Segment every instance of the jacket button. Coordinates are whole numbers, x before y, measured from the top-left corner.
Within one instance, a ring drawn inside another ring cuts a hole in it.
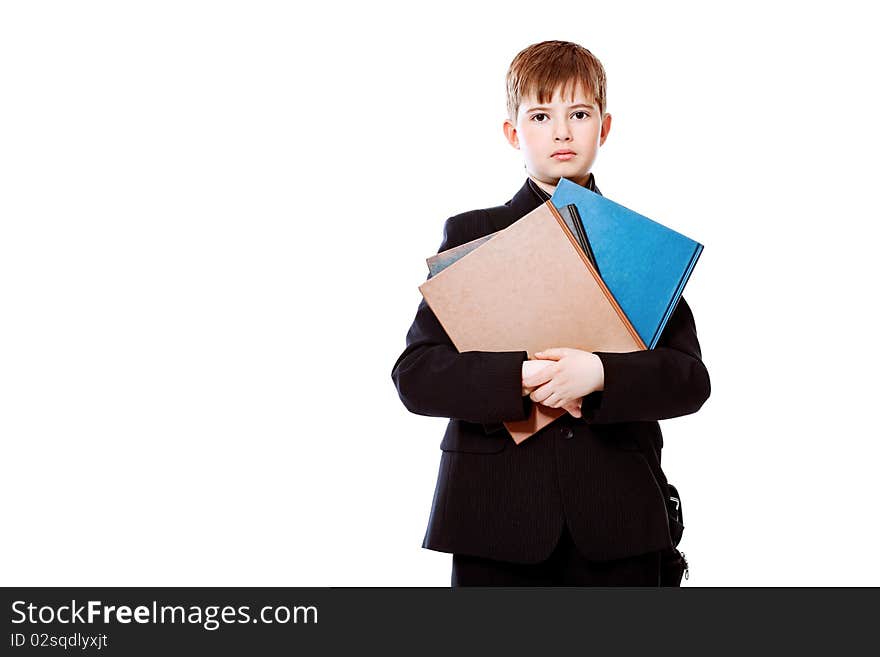
[[[563,431],[562,437],[565,439],[571,439],[574,437],[574,433],[572,429],[568,428]]]

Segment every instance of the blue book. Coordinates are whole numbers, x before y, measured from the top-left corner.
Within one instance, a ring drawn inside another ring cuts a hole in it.
[[[612,294],[648,348],[654,349],[668,320],[675,308],[687,282],[703,250],[703,245],[683,235],[567,179],[561,177],[550,202],[558,208],[571,204],[576,205],[584,230],[590,241],[599,273]]]

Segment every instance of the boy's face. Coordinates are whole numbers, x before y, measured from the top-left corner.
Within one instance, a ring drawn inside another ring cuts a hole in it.
[[[556,89],[550,103],[541,105],[533,94],[523,98],[517,113],[517,120],[515,126],[509,119],[505,120],[503,128],[506,137],[512,146],[522,151],[528,173],[533,179],[551,186],[558,184],[559,178],[564,177],[582,185],[586,184],[600,146],[604,143],[610,129],[611,115],[607,113],[600,120],[598,104],[578,85],[573,97],[562,99],[561,88]],[[560,151],[569,151],[569,154],[556,154]]]

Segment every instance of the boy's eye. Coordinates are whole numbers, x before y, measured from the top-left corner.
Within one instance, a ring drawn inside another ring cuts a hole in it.
[[[577,111],[571,115],[576,116],[581,119],[589,118],[589,114],[585,111]],[[547,117],[546,113],[538,113],[532,116],[533,121],[541,123],[541,122],[547,122],[543,120],[536,120],[540,117]]]

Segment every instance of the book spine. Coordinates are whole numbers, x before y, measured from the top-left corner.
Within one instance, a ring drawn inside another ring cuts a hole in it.
[[[655,348],[669,319],[674,311],[693,270],[703,250],[703,245],[697,243],[692,254],[691,258],[680,279],[673,295],[670,300],[660,324],[652,337],[650,344],[650,349]]]

